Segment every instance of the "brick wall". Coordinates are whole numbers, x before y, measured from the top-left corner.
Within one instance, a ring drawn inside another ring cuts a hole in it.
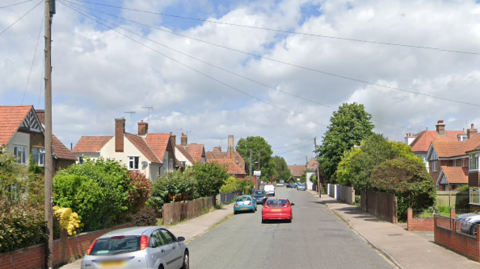
[[[467,235],[459,232],[457,227],[461,224],[456,222],[452,219],[435,216],[434,233],[434,239],[436,243],[444,247],[454,251],[475,261],[480,262],[480,227],[477,227],[477,237]],[[444,224],[441,228],[438,224],[439,221],[450,222],[450,228],[446,228]]]
[[[430,177],[431,175],[433,181],[436,182],[440,174],[441,170],[441,166],[444,166],[453,167],[453,161],[451,160],[440,160],[442,161],[437,161],[437,171],[433,171],[433,162],[430,162],[429,165],[429,169]]]
[[[96,238],[112,230],[130,227],[130,223],[121,225],[111,228],[87,233],[83,233],[72,237],[67,237],[65,232],[61,235],[60,239],[54,241],[54,262],[55,266],[64,264],[84,256],[90,245]],[[17,268],[26,269],[33,269],[44,268],[45,262],[45,253],[44,244],[33,246],[10,253],[0,254],[0,269],[13,269]]]
[[[407,230],[410,231],[434,231],[435,225],[434,218],[415,218],[413,215],[413,211],[410,207],[407,212]],[[451,209],[450,213],[450,217],[451,219],[455,219],[456,217],[456,213],[455,209]]]

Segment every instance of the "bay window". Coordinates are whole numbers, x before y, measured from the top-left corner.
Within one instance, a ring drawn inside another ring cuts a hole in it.
[[[470,157],[470,163],[469,170],[478,170],[478,164],[479,166],[478,162],[479,160],[478,153],[474,154],[471,154]]]

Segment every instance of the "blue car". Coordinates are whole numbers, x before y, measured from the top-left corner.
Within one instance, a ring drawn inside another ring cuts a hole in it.
[[[256,203],[252,197],[253,196],[247,195],[242,195],[244,196],[239,196],[236,200],[234,204],[234,214],[236,214],[240,212],[253,212],[257,211],[257,207]]]

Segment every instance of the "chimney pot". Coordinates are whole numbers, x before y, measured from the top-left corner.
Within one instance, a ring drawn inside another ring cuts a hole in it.
[[[474,129],[474,125],[472,124],[471,123],[471,128],[469,129],[467,129],[467,139],[469,139],[474,136],[478,133],[477,129]]]
[[[474,124],[472,123],[471,125],[471,129],[474,129]]]
[[[139,123],[138,121],[138,134],[139,136],[143,136],[147,135],[148,131],[148,123],[144,122],[143,121],[142,119]]]
[[[187,146],[188,142],[187,138],[188,140],[188,137],[184,134],[182,132],[181,141],[181,145],[183,146]]]
[[[439,136],[446,136],[445,125],[443,122],[443,120],[439,120],[436,126],[436,130]]]

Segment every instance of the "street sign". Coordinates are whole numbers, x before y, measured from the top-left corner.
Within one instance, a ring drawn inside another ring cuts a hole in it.
[[[257,176],[261,176],[261,171],[254,171],[254,175]]]

